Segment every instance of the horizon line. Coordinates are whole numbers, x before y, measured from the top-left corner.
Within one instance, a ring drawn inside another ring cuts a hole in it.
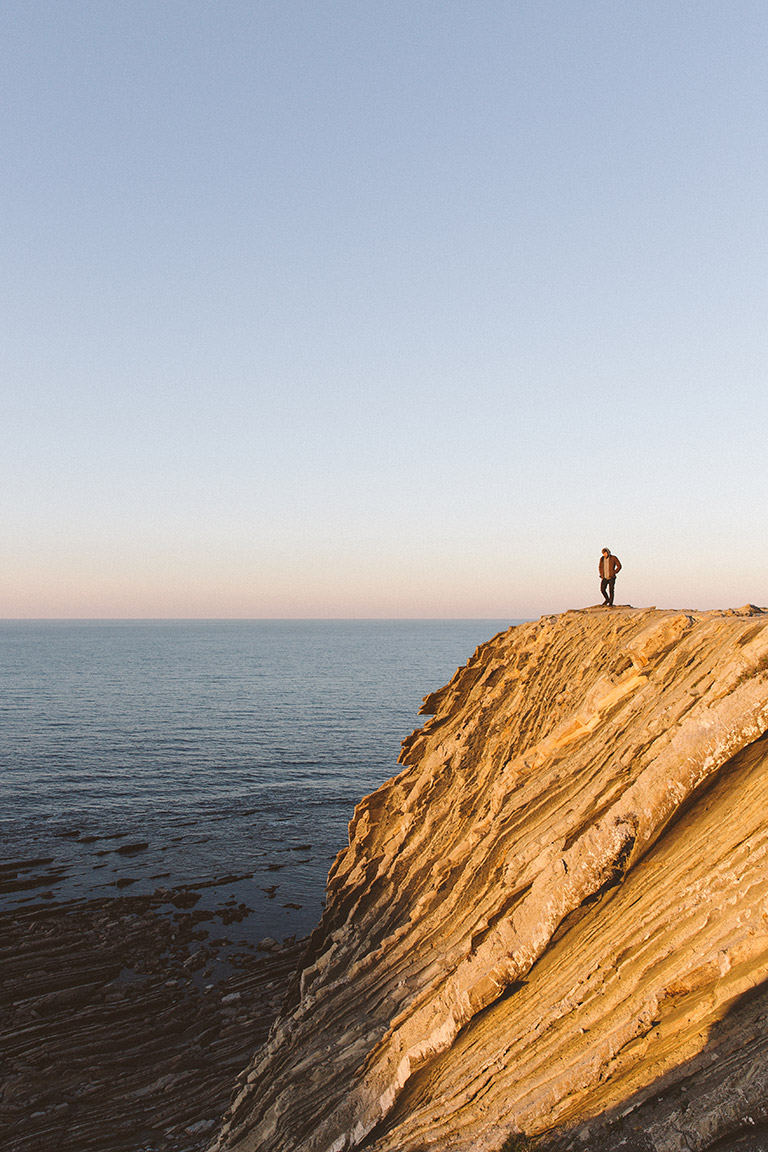
[[[0,617],[0,624],[11,623],[169,623],[244,622],[357,622],[472,621],[495,621],[509,619],[517,622],[534,618],[495,616],[263,616],[192,617],[150,616],[125,617],[115,616],[53,616]]]

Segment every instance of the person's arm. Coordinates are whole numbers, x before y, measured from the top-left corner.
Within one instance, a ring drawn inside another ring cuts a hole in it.
[[[622,567],[621,563],[618,558],[614,556],[615,564],[614,571],[614,575],[618,574],[621,571]]]

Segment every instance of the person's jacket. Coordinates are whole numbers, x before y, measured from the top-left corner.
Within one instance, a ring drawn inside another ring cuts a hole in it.
[[[617,556],[610,554],[606,557],[601,555],[599,563],[599,574],[602,579],[610,579],[616,576],[621,569],[621,564]]]

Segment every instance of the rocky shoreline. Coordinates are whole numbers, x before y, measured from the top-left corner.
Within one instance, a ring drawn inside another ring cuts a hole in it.
[[[5,1056],[0,1097],[0,1137],[5,1152],[197,1152],[206,1147],[230,1100],[237,1077],[268,1034],[304,948],[304,942],[263,940],[256,948],[234,942],[225,927],[247,913],[247,909],[194,910],[199,894],[187,888],[157,890],[152,896],[123,895],[65,903],[40,902],[0,912],[0,1026]]]

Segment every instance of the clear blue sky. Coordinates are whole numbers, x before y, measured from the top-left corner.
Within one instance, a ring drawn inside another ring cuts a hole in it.
[[[588,0],[6,0],[0,7],[3,177],[0,185],[2,306],[2,487],[0,616],[448,616],[527,617],[597,602],[599,548],[610,546],[624,562],[617,601],[706,608],[768,602],[766,371],[768,363],[768,8],[763,0],[619,3]]]

